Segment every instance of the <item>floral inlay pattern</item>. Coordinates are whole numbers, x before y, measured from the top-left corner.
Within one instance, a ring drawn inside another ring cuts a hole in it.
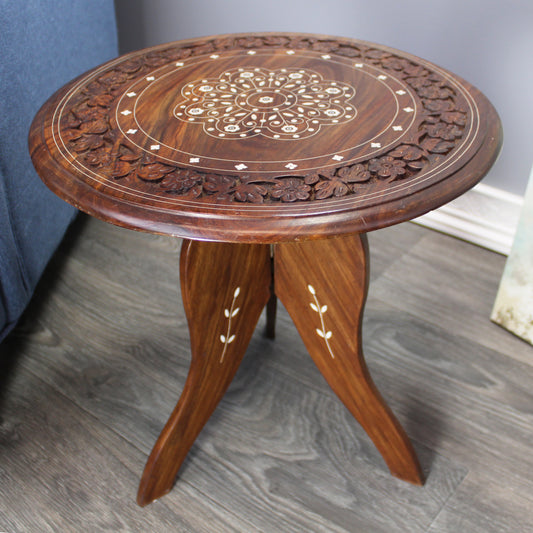
[[[264,68],[239,68],[225,72],[218,78],[203,79],[188,84],[181,90],[185,101],[178,104],[174,112],[175,117],[186,122],[203,124],[205,132],[211,136],[232,139],[261,135],[274,139],[285,140],[296,140],[314,135],[324,126],[329,126],[352,120],[356,114],[356,108],[349,102],[355,94],[355,89],[346,83],[324,80],[320,74],[304,69],[285,69],[271,70]]]
[[[317,335],[323,339],[330,355],[334,359],[335,357],[330,345],[329,340],[332,336],[332,331],[328,331],[326,327],[325,328],[324,315],[328,309],[327,305],[321,305],[317,297],[315,288],[311,285],[308,285],[308,290],[311,294],[313,296],[313,300],[310,304],[311,309],[317,313],[318,313],[320,320],[320,328],[316,328]]]
[[[237,287],[234,292],[232,302],[230,308],[226,308],[224,311],[224,315],[227,320],[227,328],[226,333],[220,335],[220,340],[224,346],[221,355],[220,359],[220,363],[223,363],[225,355],[227,351],[228,347],[235,339],[236,335],[231,333],[231,327],[232,319],[239,313],[240,309],[239,307],[235,307],[236,301],[240,293],[240,287]]]

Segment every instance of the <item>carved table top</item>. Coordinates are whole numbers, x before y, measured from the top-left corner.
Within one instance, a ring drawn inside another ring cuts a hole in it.
[[[304,34],[255,34],[218,36],[172,43],[124,55],[79,77],[52,96],[35,117],[30,133],[30,148],[34,164],[45,183],[61,197],[90,214],[124,227],[197,239],[250,242],[270,242],[319,237],[372,230],[415,217],[458,196],[480,180],[495,160],[501,143],[501,126],[494,108],[480,92],[460,78],[424,60],[390,48],[356,40]]]

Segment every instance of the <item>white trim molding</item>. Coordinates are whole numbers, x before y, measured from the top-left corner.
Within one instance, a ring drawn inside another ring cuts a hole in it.
[[[414,219],[413,222],[462,239],[489,249],[504,255],[508,255],[511,249],[523,202],[523,197],[483,184],[479,184],[472,189],[458,198],[436,210]]]

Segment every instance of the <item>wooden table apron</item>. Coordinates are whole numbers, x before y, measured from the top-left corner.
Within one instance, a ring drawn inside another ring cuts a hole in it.
[[[267,306],[267,335],[274,336],[276,297],[283,302],[321,373],[377,446],[393,475],[414,483],[422,483],[422,473],[409,439],[375,387],[365,365],[361,345],[361,319],[368,286],[368,247],[365,232],[414,218],[458,196],[478,182],[493,164],[501,144],[501,124],[493,107],[481,93],[464,80],[423,59],[373,43],[321,35],[268,33],[227,35],[171,43],[122,56],[77,78],[53,95],[34,118],[29,137],[31,157],[41,178],[55,193],[87,213],[123,227],[184,238],[180,266],[183,300],[191,334],[191,367],[182,395],[147,461],[137,500],[142,506],[170,491],[184,457],[234,376],[262,311]]]

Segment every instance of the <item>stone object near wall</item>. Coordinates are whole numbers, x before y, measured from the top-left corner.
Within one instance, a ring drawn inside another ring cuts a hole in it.
[[[533,345],[533,172],[532,170],[512,248],[507,260],[492,313],[491,320]]]

